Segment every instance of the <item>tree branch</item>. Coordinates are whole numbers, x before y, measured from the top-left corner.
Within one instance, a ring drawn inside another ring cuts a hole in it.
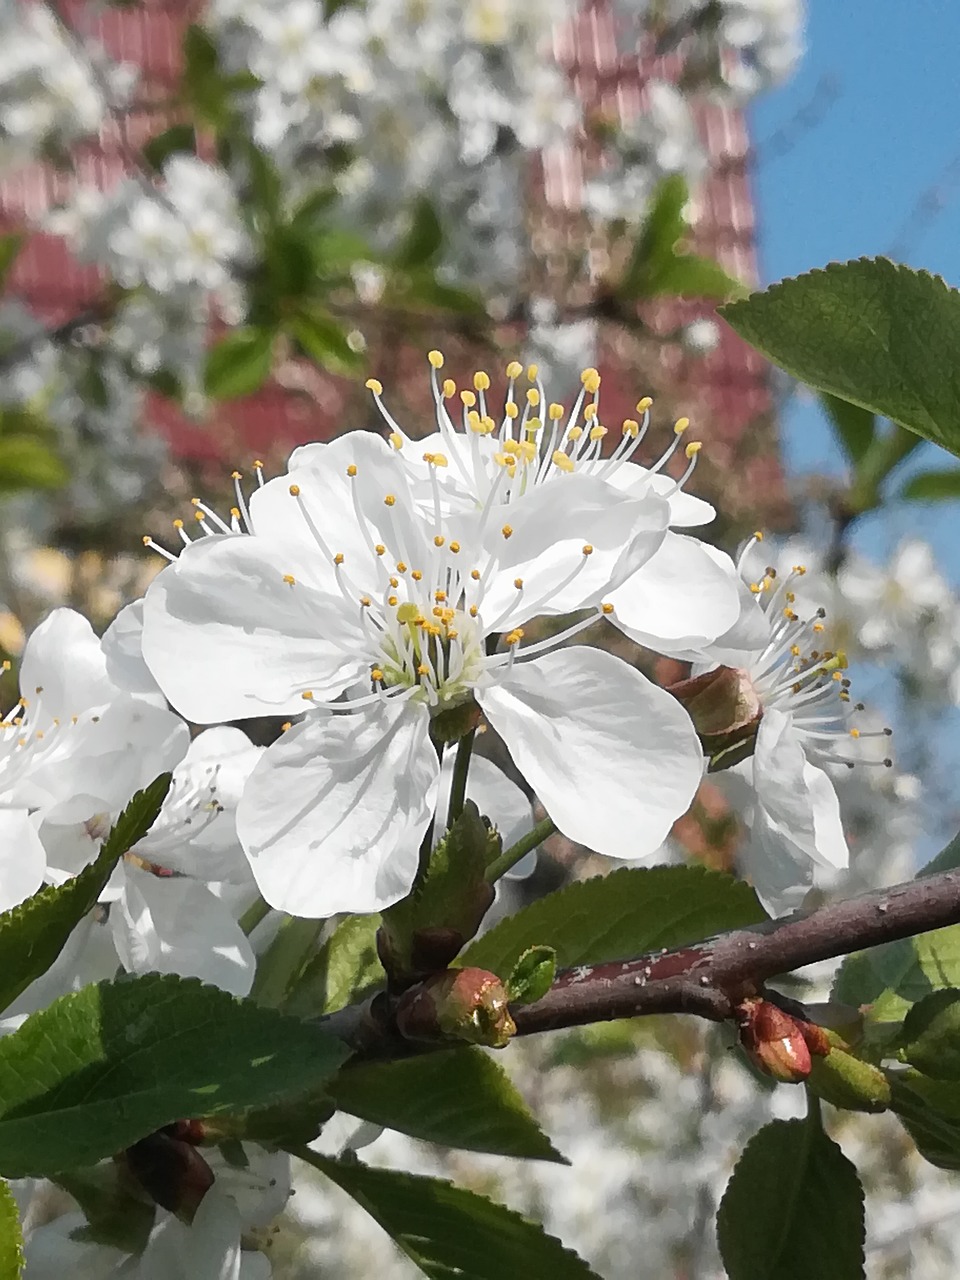
[[[519,1036],[620,1018],[669,1013],[693,1014],[716,1022],[730,1019],[741,1000],[758,993],[766,980],[816,962],[960,923],[960,868],[825,906],[805,916],[793,916],[738,930],[672,950],[663,950],[627,960],[560,970],[548,994],[536,1003],[511,1009]],[[371,1004],[350,1007],[323,1020],[332,1032],[352,1045],[360,1057],[398,1057],[432,1047],[403,1041],[396,1030],[389,1000],[377,996]],[[451,1043],[438,1035],[435,1047]]]

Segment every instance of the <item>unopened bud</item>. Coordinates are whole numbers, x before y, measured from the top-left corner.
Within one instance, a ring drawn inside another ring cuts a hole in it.
[[[691,718],[706,753],[713,761],[723,759],[722,767],[729,767],[752,754],[753,745],[762,715],[761,701],[746,671],[722,666],[709,672],[668,685],[667,690],[684,706]]]
[[[777,1080],[787,1083],[800,1083],[810,1075],[812,1063],[811,1052],[803,1023],[766,1000],[757,998],[744,1001],[736,1010],[741,1043],[748,1056],[761,1071]]]
[[[449,969],[431,976],[418,986],[404,993],[397,1007],[396,1024],[401,1035],[408,1039],[434,1042],[445,1037],[496,1048],[505,1046],[517,1030],[509,1011],[507,991],[497,976],[480,968]]]
[[[125,1158],[131,1173],[157,1204],[187,1221],[191,1221],[204,1196],[214,1182],[214,1173],[193,1144],[157,1131],[127,1148]]]

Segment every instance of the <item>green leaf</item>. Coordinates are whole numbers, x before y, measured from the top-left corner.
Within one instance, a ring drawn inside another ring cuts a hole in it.
[[[960,1080],[960,990],[948,988],[934,993],[917,1002],[907,1013],[900,1036],[901,1056],[926,1076],[942,1080]]]
[[[946,468],[927,471],[910,477],[901,487],[898,495],[902,500],[919,501],[940,501],[960,498],[960,468]]]
[[[357,1000],[362,992],[384,985],[385,977],[377,952],[376,937],[380,924],[380,915],[359,915],[346,918],[340,922],[305,967],[292,992],[282,1006],[284,1012],[304,1018],[312,1018],[334,1012]]]
[[[198,117],[213,126],[222,126],[225,122],[229,107],[227,89],[219,68],[216,45],[208,33],[199,25],[190,25],[186,30],[183,43],[184,65],[182,84],[184,95],[194,108]]]
[[[205,386],[208,394],[216,400],[227,400],[251,394],[263,385],[271,371],[273,336],[268,329],[247,327],[234,330],[208,351],[205,372]]]
[[[317,307],[301,310],[293,317],[289,330],[305,353],[319,366],[336,373],[351,375],[360,372],[364,365],[363,355],[352,348],[342,327],[330,314]]]
[[[911,1075],[902,1079],[894,1077],[891,1081],[891,1107],[925,1159],[937,1167],[960,1172],[960,1095],[955,1084],[949,1082],[931,1081],[920,1075]]]
[[[402,270],[410,270],[426,266],[437,256],[443,246],[443,230],[433,204],[426,196],[421,195],[416,200],[412,213],[410,226],[395,255],[395,265]]]
[[[899,1024],[914,1004],[942,988],[960,984],[960,925],[948,927],[847,955],[840,967],[833,986],[832,999],[858,1007],[869,1006],[868,1015],[869,1022]]]
[[[24,1263],[22,1234],[16,1202],[7,1183],[0,1179],[0,1280],[18,1280],[22,1276]]]
[[[653,194],[619,290],[625,296],[633,298],[642,294],[646,280],[656,266],[675,254],[677,244],[687,230],[684,209],[689,198],[689,188],[682,174],[674,174],[662,179]]]
[[[249,997],[263,1006],[279,1008],[292,991],[313,952],[324,925],[324,920],[287,916],[281,924],[271,944],[258,959],[254,983]]]
[[[179,153],[196,154],[197,141],[195,127],[189,123],[178,123],[150,139],[143,145],[142,151],[144,158],[155,172],[161,172],[165,163],[172,155]]]
[[[855,464],[864,456],[872,443],[876,432],[876,418],[872,412],[825,392],[820,398],[823,406],[833,426],[835,435],[849,461]]]
[[[112,1162],[104,1162],[87,1169],[77,1169],[59,1173],[54,1181],[76,1199],[89,1224],[71,1238],[87,1239],[132,1253],[142,1253],[154,1224],[156,1207],[134,1194],[127,1179],[121,1175],[119,1166]]]
[[[308,1151],[298,1153],[330,1178],[359,1203],[431,1280],[499,1280],[505,1277],[522,1277],[526,1280],[598,1280],[586,1263],[535,1223],[498,1204],[443,1180],[368,1167],[358,1162],[339,1161],[317,1156]]]
[[[96,903],[120,857],[142,839],[156,819],[170,785],[171,775],[167,772],[132,797],[104,842],[98,857],[77,876],[58,886],[48,886],[16,907],[0,915],[0,1011],[8,1007],[33,981],[42,976],[57,958],[76,924]]]
[[[545,897],[503,921],[469,946],[457,962],[488,969],[502,977],[508,975],[526,948],[547,943],[556,950],[558,966],[605,962],[660,948],[670,948],[703,939],[719,931],[743,927],[767,919],[752,889],[729,875],[691,866],[659,866],[651,868],[623,868],[605,876],[580,882]]]
[[[768,1123],[747,1145],[724,1194],[717,1216],[718,1244],[728,1280],[864,1280],[864,1230],[863,1192],[855,1168],[816,1123],[793,1120]]]
[[[63,461],[44,440],[30,435],[2,434],[0,438],[0,492],[11,492],[33,489],[53,489],[63,486],[69,478],[69,473]]]
[[[25,235],[19,231],[0,236],[0,292],[5,288],[7,279],[25,240]]]
[[[0,1169],[6,1177],[43,1176],[98,1161],[173,1120],[269,1105],[314,1087],[339,1066],[349,1052],[344,1045],[317,1028],[189,979],[154,974],[96,984],[64,997],[28,1018],[16,1032],[0,1040]]]
[[[539,946],[530,948],[521,954],[505,983],[511,1003],[520,1005],[532,1003],[542,998],[552,986],[556,973],[557,964],[555,951],[552,947]]]
[[[464,1047],[388,1062],[362,1063],[342,1071],[326,1089],[338,1108],[358,1117],[420,1139],[455,1148],[509,1156],[566,1163],[546,1137],[503,1069],[483,1049]]]
[[[650,298],[663,296],[723,300],[745,294],[745,287],[713,259],[693,254],[674,254],[655,265],[649,273],[642,296]]]
[[[772,361],[817,390],[830,393],[887,418],[954,453],[960,453],[960,372],[955,355],[960,345],[960,292],[948,287],[941,278],[878,258],[836,263],[781,283],[722,308],[721,314],[738,333]]]

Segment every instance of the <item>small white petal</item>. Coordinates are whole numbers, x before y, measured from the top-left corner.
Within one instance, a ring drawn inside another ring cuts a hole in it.
[[[269,747],[251,776],[238,811],[238,831],[262,895],[270,905],[293,915],[319,918],[339,912],[376,912],[408,893],[417,868],[419,846],[434,813],[439,767],[429,736],[429,716],[423,705],[394,699],[345,716],[314,712]]]
[[[40,889],[46,869],[46,853],[33,823],[26,809],[0,808],[0,911],[6,911],[17,905]]]
[[[657,850],[676,819],[686,812],[699,785],[703,766],[702,752],[690,719],[677,701],[624,662],[607,653],[581,646],[556,651],[529,663],[517,662],[498,684],[481,691],[478,698],[493,727],[501,734],[514,760],[563,834],[611,857],[640,861]]]
[[[301,694],[310,689],[319,700],[336,696],[370,668],[356,655],[364,651],[359,602],[355,618],[348,615],[346,602],[311,585],[319,558],[243,535],[205,538],[184,549],[177,562],[157,576],[145,596],[143,652],[148,665],[171,703],[197,724],[259,715],[295,713],[305,709]],[[286,574],[295,577],[293,585],[283,580]]]
[[[465,797],[475,802],[482,816],[487,816],[500,833],[504,849],[530,831],[534,824],[533,809],[525,793],[490,760],[477,754],[472,754]],[[436,839],[442,836],[449,802],[456,748],[451,746],[445,753],[440,776],[437,804]]]
[[[81,711],[108,703],[117,693],[117,689],[107,675],[105,659],[99,641],[87,619],[71,609],[57,608],[31,634],[25,646],[20,672],[20,687],[31,708],[37,708],[43,721],[48,723],[55,718],[66,720]],[[33,719],[33,727],[44,727]]]
[[[142,655],[143,600],[139,599],[121,609],[102,637],[101,645],[105,659],[107,672],[113,683],[123,690],[143,696],[153,695],[162,698],[159,688]]]

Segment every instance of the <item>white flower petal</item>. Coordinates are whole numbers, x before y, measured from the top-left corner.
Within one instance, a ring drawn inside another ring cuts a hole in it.
[[[690,719],[677,701],[628,665],[609,654],[582,646],[560,650],[528,663],[517,662],[498,684],[479,692],[479,700],[493,727],[501,734],[515,762],[563,834],[609,856],[640,861],[657,850],[676,819],[687,810],[699,784],[703,766],[702,752]]]
[[[114,684],[125,691],[143,696],[164,697],[142,656],[143,600],[140,599],[122,608],[104,634],[101,644],[105,659],[107,673]]]
[[[311,575],[319,559],[248,536],[207,537],[184,549],[177,562],[158,575],[145,596],[143,652],[148,665],[171,703],[195,723],[208,723],[257,715],[295,713],[305,709],[301,693],[311,689],[319,700],[334,697],[369,668],[355,653],[364,649],[358,607],[352,617],[345,602],[311,585]],[[286,574],[296,577],[294,585],[284,581]]]
[[[253,982],[256,961],[251,945],[224,904],[203,885],[189,878],[159,877],[129,864],[124,866],[124,893],[111,907],[110,923],[118,955],[128,973],[158,972],[178,974],[185,977],[197,977],[235,995],[248,995]]]
[[[659,652],[699,649],[733,627],[740,615],[739,588],[740,580],[732,560],[693,538],[668,532],[659,548],[641,569],[607,596],[615,609],[612,621],[637,643]]]
[[[25,646],[20,672],[20,691],[45,724],[56,718],[66,721],[82,711],[108,703],[118,691],[107,675],[105,659],[99,641],[87,619],[71,609],[57,608],[31,634]],[[32,717],[32,728],[45,727]]]
[[[0,911],[7,911],[38,891],[42,884],[46,868],[46,853],[33,823],[26,809],[0,808]]]
[[[298,916],[321,917],[340,912],[374,912],[391,904],[408,893],[417,869],[419,845],[434,814],[439,768],[429,737],[429,716],[423,705],[394,699],[345,716],[314,712],[269,747],[247,784],[238,812],[238,831],[263,897],[274,907]]]
[[[534,824],[533,809],[525,793],[490,760],[477,754],[472,754],[465,797],[476,803],[481,815],[488,817],[500,833],[505,848],[530,831]],[[451,746],[445,753],[441,770],[436,807],[437,814],[436,839],[442,836],[448,810],[456,748]]]

